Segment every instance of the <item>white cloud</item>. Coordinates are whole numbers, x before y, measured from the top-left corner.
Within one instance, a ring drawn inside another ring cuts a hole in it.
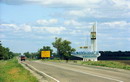
[[[0,34],[0,38],[6,38],[6,36],[4,34]]]
[[[12,28],[16,29],[17,27],[17,25],[13,24],[2,24],[0,25],[2,29],[2,26],[4,28],[8,28],[6,27],[11,28]]]
[[[89,17],[96,18],[125,18],[130,17],[129,13],[130,9],[130,1],[126,0],[100,0],[95,3],[90,3],[88,2],[89,4],[86,3],[85,5],[88,5],[83,7],[82,7],[78,9],[74,9],[76,8],[66,11],[66,15],[67,15],[74,18],[88,17],[91,18]],[[93,1],[95,0],[90,0]],[[121,5],[122,4],[124,5]]]
[[[70,14],[68,15],[75,16],[79,16],[77,17],[81,16],[80,17],[86,16],[84,11],[82,10],[72,10],[66,13]]]
[[[130,17],[129,13],[130,5],[129,6],[130,2],[129,0],[10,0],[12,1],[8,0],[1,0],[1,2],[9,4],[13,4],[17,5],[22,4],[39,4],[44,6],[45,7],[50,7],[48,6],[52,7],[71,8],[71,9],[66,10],[65,16],[67,16],[75,18],[80,17],[78,18],[83,17],[88,17],[105,18],[113,18],[126,17]],[[37,23],[42,24],[48,24],[51,22],[48,20],[38,20]],[[52,20],[52,22],[57,22],[57,20]]]
[[[104,22],[99,25],[110,27],[108,28],[111,28],[124,29],[125,29],[130,27],[130,23],[125,21],[113,21],[111,22]],[[104,28],[105,28],[105,27],[104,26]]]
[[[32,27],[29,25],[24,24],[20,26],[22,30],[24,30],[26,32],[31,32],[32,31]]]
[[[49,26],[45,27],[47,26],[41,27],[37,27],[25,24],[20,25],[10,24],[1,24],[0,27],[0,31],[7,32],[5,31],[16,32],[42,32],[55,34],[59,34],[64,31],[66,30],[66,28],[61,26],[57,27],[51,27]],[[51,20],[49,21],[54,23],[55,21],[56,20]]]
[[[1,24],[1,26],[10,27],[15,28],[18,27],[14,24]]]
[[[106,5],[104,5],[94,8],[89,7],[85,7],[81,9],[73,9],[65,12],[67,16],[75,18],[81,18],[86,17],[86,19],[89,18],[110,18],[108,19],[113,18],[125,18],[130,17],[129,12],[130,10],[128,9],[127,9],[120,7],[120,8],[112,6],[110,8],[104,7]]]
[[[58,20],[56,19],[51,19],[49,20],[37,20],[36,22],[41,25],[45,25],[54,24],[58,22]]]
[[[33,27],[33,30],[39,32],[50,33],[55,34],[59,34],[67,29],[64,27]]]
[[[63,24],[68,25],[72,25],[77,26],[78,24],[78,26],[82,24],[77,21],[73,20],[68,20],[63,22],[65,23]]]
[[[82,31],[80,30],[76,30],[72,29],[74,30],[69,30],[65,33],[72,35],[77,35],[82,33]]]
[[[36,22],[39,24],[48,24],[48,21],[46,20],[37,20]]]
[[[64,27],[42,27],[48,32],[54,34],[59,34],[65,30],[67,29]]]
[[[33,4],[31,3],[36,4],[41,4],[45,6],[51,6],[56,7],[60,7],[63,6],[61,7],[66,6],[85,6],[93,3],[97,3],[101,1],[102,0],[10,0],[12,1],[8,0],[1,0],[1,2],[8,4],[16,5],[23,4]]]
[[[0,26],[0,30],[3,31],[11,31],[15,32],[19,31],[30,32],[32,31],[32,29],[30,25],[22,24],[23,25],[10,24],[1,24]]]
[[[45,1],[40,0],[38,1],[42,2],[43,5],[51,5],[58,4],[62,4],[71,5],[69,4],[73,5],[76,4],[74,5],[82,4],[86,3],[86,0],[43,0]]]
[[[112,0],[115,4],[117,7],[122,7],[129,8],[130,10],[130,1],[128,0]]]
[[[126,39],[130,41],[130,38],[128,38]]]
[[[0,31],[6,31],[15,30],[15,31],[19,30],[19,27],[15,24],[0,24]]]
[[[66,12],[68,15],[78,17],[93,17],[91,16],[97,17],[98,15],[97,9],[95,9],[90,7],[86,7],[81,9],[75,10],[71,10]]]

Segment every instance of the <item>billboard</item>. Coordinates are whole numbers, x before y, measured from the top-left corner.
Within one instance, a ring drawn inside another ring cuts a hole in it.
[[[96,39],[96,32],[91,32],[91,39]]]
[[[44,58],[49,57],[50,57],[50,51],[41,51],[41,57],[46,57]]]

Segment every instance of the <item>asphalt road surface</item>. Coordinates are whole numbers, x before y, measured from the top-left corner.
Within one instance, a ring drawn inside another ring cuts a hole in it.
[[[126,70],[122,70],[116,69],[105,68],[93,66],[84,66],[73,64],[67,63],[63,63],[49,62],[33,61],[27,61],[24,63],[26,63],[32,66],[38,70],[41,71],[54,78],[58,81],[56,82],[130,82],[130,71]]]

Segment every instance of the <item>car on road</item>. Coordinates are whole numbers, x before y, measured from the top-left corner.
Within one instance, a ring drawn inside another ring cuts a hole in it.
[[[26,56],[25,55],[21,55],[20,57],[21,61],[25,61],[26,60]]]

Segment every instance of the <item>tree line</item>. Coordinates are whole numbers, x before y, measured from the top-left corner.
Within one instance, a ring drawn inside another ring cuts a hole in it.
[[[98,52],[101,53],[101,56],[97,59],[102,60],[130,60],[130,51],[100,51]]]
[[[75,49],[71,47],[71,42],[67,40],[63,40],[62,38],[58,38],[56,37],[54,42],[52,42],[53,47],[56,48],[57,52],[55,53],[53,52],[53,48],[52,50],[50,46],[43,46],[43,48],[39,49],[37,52],[33,53],[25,52],[24,55],[28,58],[30,58],[35,59],[33,58],[41,59],[41,51],[50,51],[51,55],[51,59],[52,58],[56,57],[54,58],[69,60],[71,56],[71,53],[77,50],[75,50]]]
[[[0,42],[0,60],[7,60],[13,58],[15,56],[20,55],[20,53],[15,53],[11,51],[10,50],[10,49],[3,46],[2,45],[1,40]]]

